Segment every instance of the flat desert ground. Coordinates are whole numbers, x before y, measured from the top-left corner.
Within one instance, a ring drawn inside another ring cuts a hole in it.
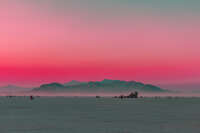
[[[98,99],[94,98],[75,98],[53,97],[44,97],[36,98],[32,101],[27,97],[14,97],[12,98],[0,97],[0,133],[200,133],[200,98],[177,98],[169,99],[165,98],[159,99],[150,98],[134,99],[124,99],[102,98]]]

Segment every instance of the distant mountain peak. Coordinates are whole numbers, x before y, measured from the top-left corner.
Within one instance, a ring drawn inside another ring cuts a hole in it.
[[[105,79],[100,82],[105,83],[110,83],[117,82],[121,82],[121,80],[113,80],[109,79]]]
[[[39,87],[63,87],[65,86],[61,84],[56,82],[55,82],[48,84],[44,84]]]
[[[82,83],[84,83],[76,80],[71,80],[73,81],[68,82],[63,85],[67,86],[78,85]]]
[[[72,91],[81,92],[126,92],[135,91],[154,92],[162,92],[166,91],[164,90],[159,87],[152,85],[148,84],[144,84],[140,82],[133,81],[129,81],[117,80],[103,79],[105,80],[99,81],[81,82],[74,80],[71,81],[63,85],[64,84],[56,83],[46,84],[42,85],[38,88],[36,88],[33,90],[42,91],[63,91],[74,92]]]

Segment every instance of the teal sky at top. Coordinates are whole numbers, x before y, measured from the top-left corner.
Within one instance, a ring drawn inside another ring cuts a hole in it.
[[[59,10],[70,8],[71,9],[87,10],[90,12],[112,13],[118,13],[125,12],[139,11],[139,13],[147,13],[149,12],[166,15],[183,15],[187,14],[198,15],[200,12],[200,1],[198,0],[29,0],[29,2],[32,2],[38,5],[42,5],[44,4],[56,9]]]

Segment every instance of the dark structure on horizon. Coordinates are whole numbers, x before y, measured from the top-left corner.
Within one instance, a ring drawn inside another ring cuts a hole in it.
[[[126,96],[122,95],[118,96],[120,97],[116,96],[113,98],[121,98],[119,99],[128,98],[138,98],[139,93],[136,91],[134,92],[132,92],[128,95]]]
[[[34,98],[31,94],[30,99],[31,100],[35,99]]]

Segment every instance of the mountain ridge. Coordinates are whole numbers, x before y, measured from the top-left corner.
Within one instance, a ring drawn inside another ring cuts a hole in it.
[[[37,88],[34,88],[33,91],[44,91],[49,92],[47,91],[54,92],[128,92],[132,91],[151,92],[164,92],[167,90],[161,89],[161,88],[154,85],[141,83],[141,82],[132,81],[116,80],[105,79],[101,81],[96,81],[82,82],[74,80],[64,84],[58,83],[56,83],[44,84]]]

